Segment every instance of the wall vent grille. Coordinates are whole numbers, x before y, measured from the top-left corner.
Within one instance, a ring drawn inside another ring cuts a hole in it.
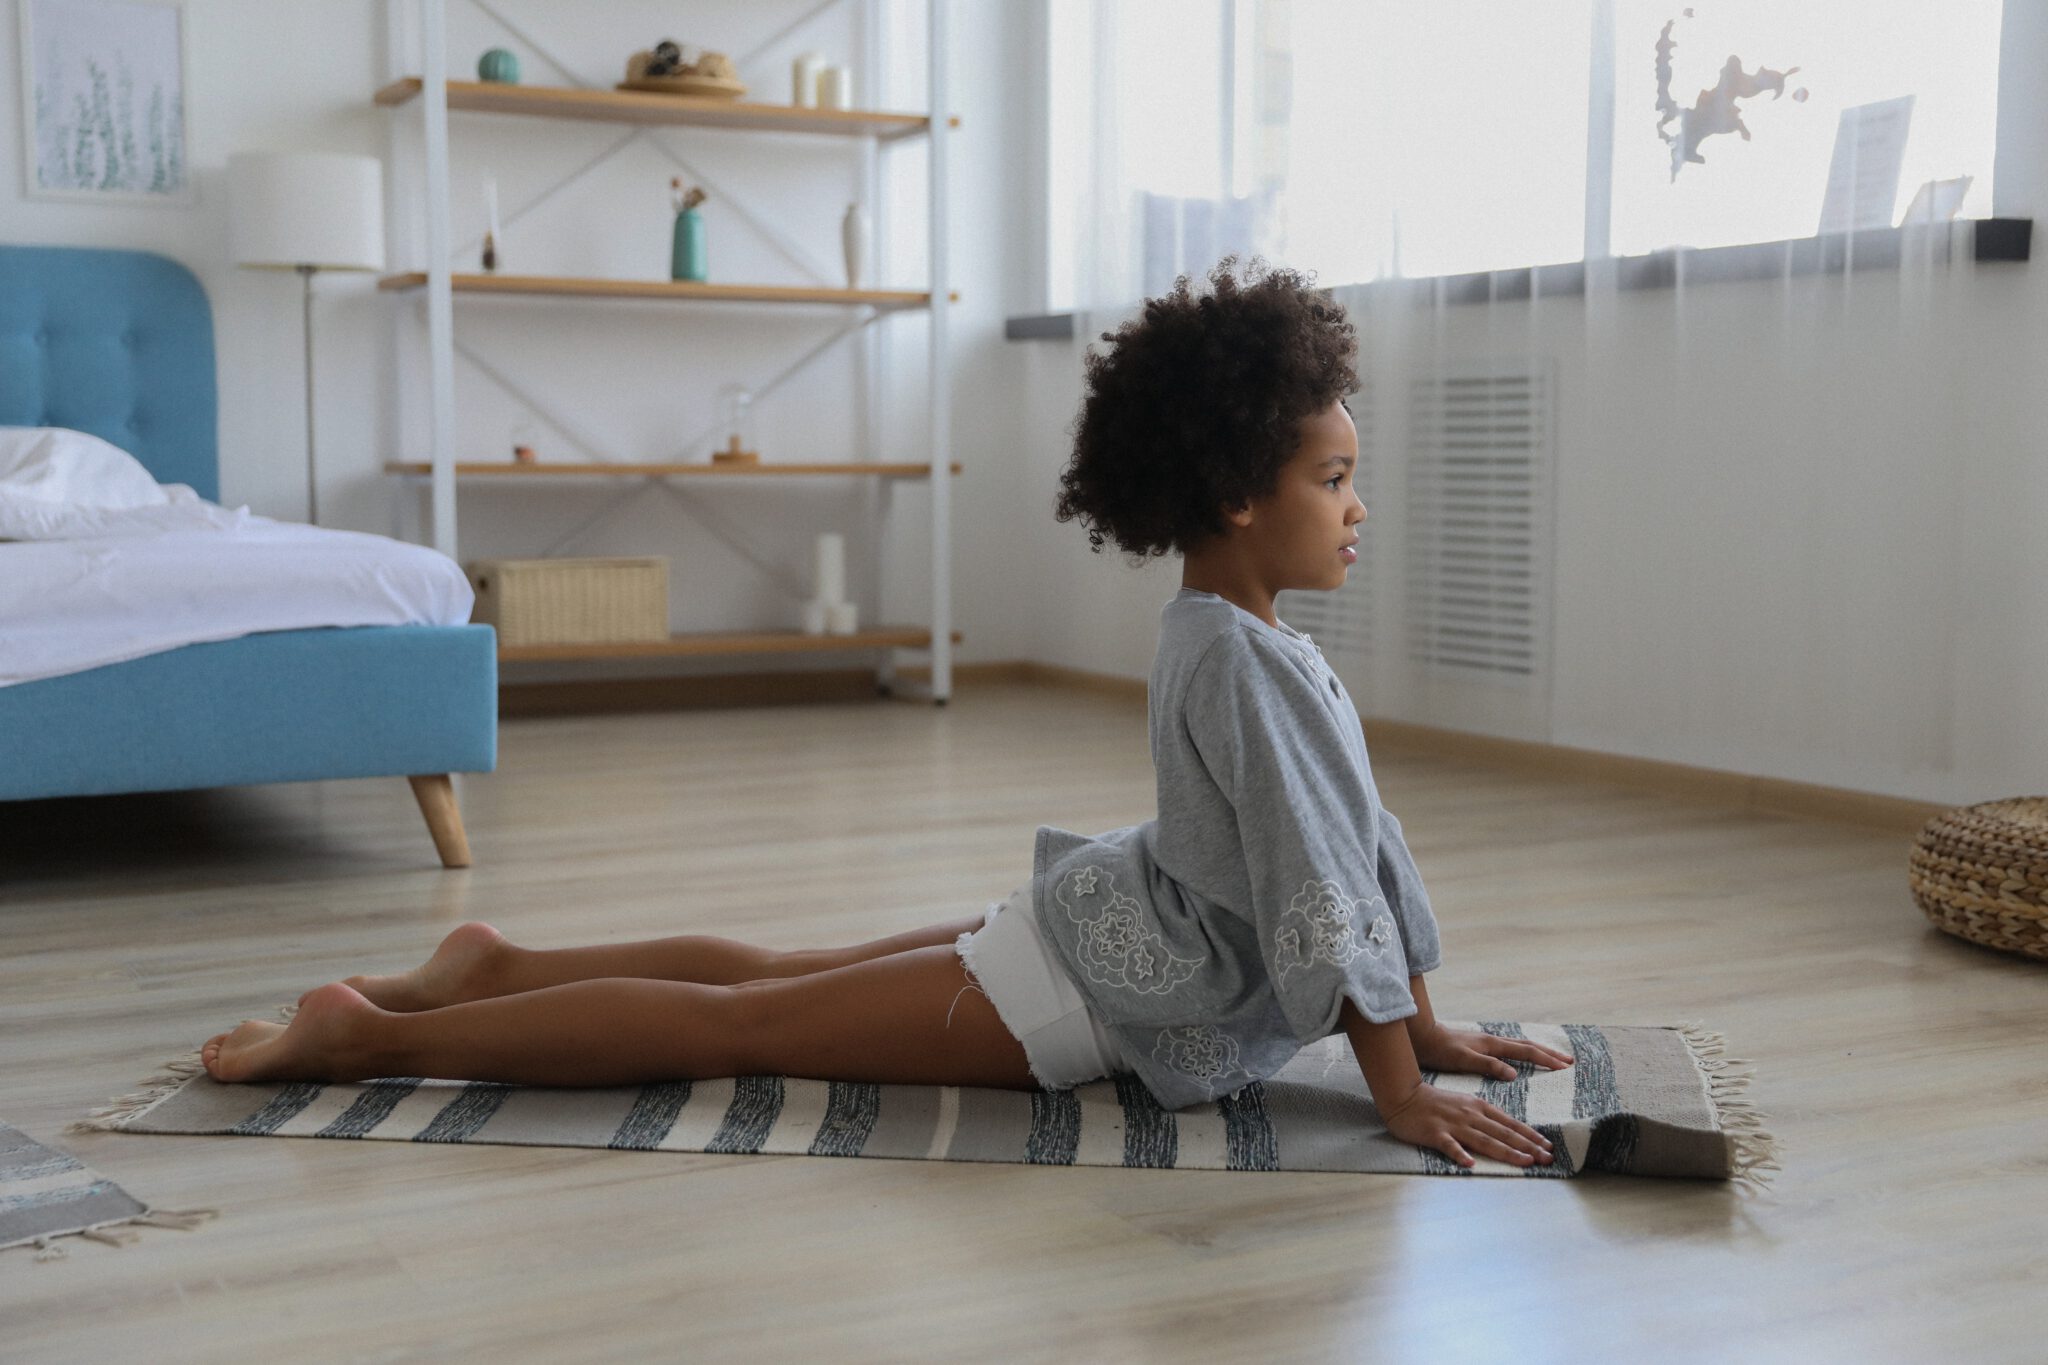
[[[1545,672],[1549,655],[1552,381],[1546,369],[1522,364],[1516,367],[1458,371],[1413,379],[1409,391],[1409,453],[1403,526],[1406,542],[1404,621],[1408,654],[1414,662],[1469,677],[1533,678]]]

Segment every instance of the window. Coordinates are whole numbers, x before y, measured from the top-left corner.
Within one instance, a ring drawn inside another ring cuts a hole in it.
[[[1929,194],[1939,218],[1990,214],[2000,20],[1997,0],[1953,0],[1937,5],[1859,0],[1705,0],[1688,7],[1662,0],[1614,0],[1615,37],[1612,250],[1626,256],[1674,246],[1709,247],[1810,236],[1826,229],[1896,225],[1927,182],[1950,182]],[[1669,43],[1670,74],[1660,90],[1659,40]],[[1693,125],[1698,162],[1684,160],[1687,122]],[[1725,128],[1729,105],[1750,139]]]
[[[1663,249],[1730,245],[1896,222],[1917,202],[1926,217],[1981,216],[1991,211],[2000,0],[1693,0],[1429,0],[1051,0],[1050,307],[1126,306],[1235,250],[1315,271],[1324,285],[1491,270]]]
[[[1440,275],[1580,259],[1583,243],[1586,153],[1588,22],[1583,3],[1502,4],[1487,0],[1432,0],[1429,4],[1294,0],[1286,52],[1292,56],[1293,96],[1286,155],[1272,167],[1283,198],[1283,258],[1316,269],[1325,284],[1360,282],[1387,275]]]

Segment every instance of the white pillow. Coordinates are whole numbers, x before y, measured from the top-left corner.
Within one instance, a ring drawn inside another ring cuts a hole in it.
[[[0,490],[19,497],[78,507],[117,509],[158,506],[169,500],[164,488],[135,457],[97,436],[65,428],[0,427]]]

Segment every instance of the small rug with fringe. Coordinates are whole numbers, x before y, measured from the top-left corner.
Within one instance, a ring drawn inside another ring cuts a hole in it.
[[[1733,1180],[1757,1187],[1776,1169],[1773,1139],[1744,1093],[1751,1079],[1746,1064],[1726,1058],[1721,1037],[1696,1026],[1636,1027],[1487,1022],[1475,1026],[1498,1036],[1528,1038],[1574,1054],[1575,1065],[1557,1072],[1520,1065],[1514,1081],[1424,1073],[1433,1084],[1482,1097],[1547,1135],[1555,1151],[1552,1165],[1523,1168],[1479,1157],[1473,1169],[1392,1138],[1381,1124],[1347,1040],[1341,1032],[1302,1050],[1280,1073],[1212,1103],[1164,1111],[1133,1076],[1117,1076],[1063,1091],[836,1082],[763,1075],[582,1090],[398,1077],[351,1084],[298,1083],[220,1084],[204,1073],[195,1055],[172,1062],[144,1088],[73,1126],[75,1130],[353,1139],[1216,1170],[1369,1172],[1562,1178],[1593,1170],[1635,1175]]]
[[[133,1229],[147,1225],[188,1230],[216,1214],[213,1210],[177,1211],[151,1208],[69,1154],[38,1142],[19,1130],[0,1121],[0,1250],[31,1245],[37,1249],[37,1261],[63,1259],[67,1254],[55,1239],[78,1236],[118,1246],[134,1241],[140,1234]]]

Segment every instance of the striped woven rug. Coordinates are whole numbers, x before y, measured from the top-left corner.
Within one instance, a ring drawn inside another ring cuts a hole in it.
[[[174,1063],[143,1092],[115,1102],[75,1127],[126,1132],[329,1138],[1218,1170],[1386,1172],[1560,1178],[1586,1170],[1761,1182],[1775,1166],[1760,1117],[1742,1095],[1750,1076],[1723,1056],[1719,1036],[1694,1028],[1488,1023],[1477,1026],[1497,1035],[1530,1038],[1575,1054],[1575,1066],[1555,1072],[1522,1066],[1513,1082],[1458,1075],[1426,1076],[1446,1088],[1479,1095],[1544,1132],[1554,1146],[1554,1164],[1525,1169],[1481,1158],[1471,1170],[1392,1138],[1380,1124],[1347,1040],[1339,1033],[1305,1049],[1280,1073],[1215,1103],[1163,1111],[1134,1077],[1118,1076],[1063,1092],[836,1082],[757,1076],[605,1089],[538,1088],[400,1077],[353,1084],[285,1083],[222,1085],[204,1074],[193,1057]]]
[[[187,1230],[215,1214],[212,1210],[174,1211],[151,1208],[70,1154],[43,1144],[0,1121],[0,1250],[33,1244],[38,1250],[37,1260],[62,1259],[65,1253],[55,1240],[75,1235],[121,1246],[139,1235],[129,1229],[138,1226],[170,1227]]]

